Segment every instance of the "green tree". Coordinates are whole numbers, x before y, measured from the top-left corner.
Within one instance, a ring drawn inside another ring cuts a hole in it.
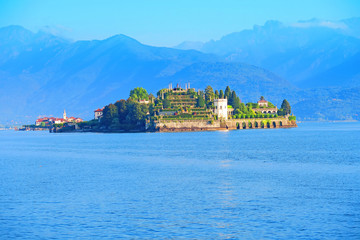
[[[229,86],[227,86],[225,90],[225,96],[224,94],[225,98],[229,99],[231,95],[231,90]]]
[[[144,88],[140,87],[138,87],[130,91],[130,98],[137,101],[142,100],[149,100],[149,96],[147,92]]]
[[[232,92],[228,99],[228,104],[232,106],[235,108],[234,106],[233,106],[235,101],[237,97],[236,93],[237,92],[233,91]]]
[[[260,100],[264,100],[266,99],[262,96],[261,95]]]
[[[289,116],[288,120],[289,119],[291,121],[296,121],[296,116]]]
[[[205,100],[207,105],[208,105],[213,101],[214,97],[214,92],[212,87],[211,86],[207,86],[205,90]]]
[[[127,108],[127,104],[125,100],[123,99],[121,100],[116,102],[115,105],[117,107],[118,113],[118,118],[120,122],[124,122],[126,119],[127,113],[128,115]]]
[[[224,97],[224,93],[223,90],[220,90],[219,97],[221,99],[225,98]]]
[[[205,102],[203,98],[204,97],[199,96],[197,100],[197,107],[199,107],[203,108],[205,106]]]
[[[275,108],[275,105],[272,103],[268,101],[268,107],[271,108]]]
[[[128,114],[126,118],[126,121],[133,124],[137,124],[142,121],[145,120],[145,117],[148,111],[148,105],[144,104],[140,104],[136,102],[132,102],[134,103],[129,103],[128,108]]]
[[[247,114],[247,108],[244,103],[240,103],[239,108],[239,109],[242,113]]]
[[[218,90],[215,90],[215,99],[218,99],[219,98],[219,94]]]
[[[240,107],[241,102],[239,96],[238,98],[236,95],[235,100],[233,100],[233,105],[232,105],[234,109],[239,109]]]
[[[103,117],[101,119],[101,123],[106,126],[109,126],[112,122],[113,118],[118,117],[118,112],[117,108],[114,104],[110,104],[106,106],[105,107],[103,111]]]
[[[292,114],[291,113],[291,107],[289,103],[286,99],[284,99],[281,106],[283,116],[284,115]]]

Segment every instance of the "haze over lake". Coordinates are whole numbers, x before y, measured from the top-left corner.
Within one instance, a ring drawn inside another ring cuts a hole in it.
[[[360,151],[359,147],[360,123],[300,123],[298,128],[243,130],[207,132],[115,134],[72,133],[66,134],[50,134],[46,132],[26,132],[0,131],[0,233],[3,239],[76,239],[149,238],[202,239],[224,238],[269,239],[358,239],[360,234]]]

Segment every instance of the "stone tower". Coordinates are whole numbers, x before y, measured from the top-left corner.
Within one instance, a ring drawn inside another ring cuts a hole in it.
[[[66,120],[67,119],[66,114],[66,112],[64,108],[63,119]]]
[[[227,100],[226,98],[224,99],[214,99],[215,113],[218,117],[220,119],[228,119],[227,104]]]

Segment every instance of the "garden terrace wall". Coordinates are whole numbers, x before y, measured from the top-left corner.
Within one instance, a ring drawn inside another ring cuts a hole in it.
[[[276,118],[263,118],[245,119],[241,119],[217,120],[210,120],[212,119],[204,120],[159,120],[153,123],[156,131],[196,131],[215,130],[219,130],[230,129],[228,130],[237,129],[250,129],[273,128],[282,128],[297,127],[296,122],[294,121],[290,121],[284,117],[280,117]]]

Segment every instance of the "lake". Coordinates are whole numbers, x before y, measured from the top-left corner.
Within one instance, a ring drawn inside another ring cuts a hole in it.
[[[298,128],[242,130],[207,132],[110,134],[82,133],[64,133],[0,131],[0,239],[7,239],[166,239],[360,239],[360,122],[343,123],[300,123]]]

